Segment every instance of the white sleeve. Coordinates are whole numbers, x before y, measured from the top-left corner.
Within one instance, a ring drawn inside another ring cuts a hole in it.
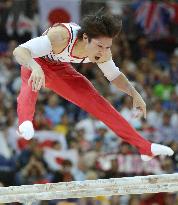
[[[35,58],[44,56],[48,54],[52,51],[52,48],[51,43],[47,35],[43,36],[42,36],[34,38],[30,40],[23,44],[22,44],[18,46],[26,48],[29,50],[30,50],[32,58]]]
[[[114,80],[114,79],[120,75],[121,73],[118,67],[116,67],[116,66],[112,59],[106,62],[97,64],[98,66],[101,70],[106,78],[110,81]]]

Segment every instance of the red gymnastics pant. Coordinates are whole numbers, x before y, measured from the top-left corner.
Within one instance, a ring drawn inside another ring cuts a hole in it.
[[[73,103],[94,116],[103,122],[120,137],[125,141],[134,146],[138,149],[141,154],[152,155],[151,150],[151,143],[143,138],[112,106],[106,99],[101,96],[88,79],[74,69],[71,64],[67,63],[54,64],[46,61],[42,59],[35,59],[41,66],[44,72],[45,76],[46,87],[50,89],[67,100]],[[21,71],[22,84],[21,88],[20,93],[17,100],[18,104],[17,111],[19,120],[19,124],[27,120],[32,121],[33,119],[38,94],[37,92],[33,92],[30,86],[28,86],[28,80],[32,71],[22,66]]]

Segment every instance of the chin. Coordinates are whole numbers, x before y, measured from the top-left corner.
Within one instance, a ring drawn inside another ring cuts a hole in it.
[[[96,60],[93,58],[89,58],[89,59],[92,63],[96,63]]]

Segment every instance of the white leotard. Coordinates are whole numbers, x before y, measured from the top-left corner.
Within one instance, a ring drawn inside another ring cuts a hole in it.
[[[87,63],[91,61],[87,58],[79,58],[75,56],[72,55],[73,48],[77,40],[77,33],[80,28],[80,26],[74,23],[62,23],[62,25],[66,27],[70,35],[69,42],[68,40],[68,44],[63,50],[63,51],[58,54],[54,54],[51,50],[50,54],[47,55],[41,58],[44,58],[51,61],[60,62],[80,63]]]

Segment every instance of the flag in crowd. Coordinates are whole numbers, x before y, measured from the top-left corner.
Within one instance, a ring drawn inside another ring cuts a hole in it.
[[[39,0],[39,16],[41,24],[40,23],[42,31],[45,31],[47,28],[56,23],[65,23],[72,22],[79,23],[80,17],[80,0],[52,0],[54,1],[48,0]]]
[[[135,20],[138,25],[143,29],[144,33],[154,38],[166,37],[170,34],[169,25],[171,22],[178,23],[178,19],[176,11],[177,9],[177,5],[175,2],[174,4],[161,2],[147,1],[142,1],[138,0],[140,1],[135,1],[133,5],[132,5],[135,10]]]

